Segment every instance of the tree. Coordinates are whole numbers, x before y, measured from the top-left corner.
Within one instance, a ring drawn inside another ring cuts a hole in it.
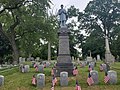
[[[2,0],[0,1],[1,7],[0,7],[2,10],[0,12],[1,15],[0,20],[3,22],[1,22],[3,26],[3,29],[0,29],[1,30],[0,33],[6,37],[7,37],[7,38],[10,42],[12,46],[13,52],[14,61],[16,62],[18,61],[19,53],[18,48],[16,44],[16,40],[17,42],[20,37],[21,39],[20,35],[17,35],[16,33],[18,29],[18,25],[19,27],[20,23],[23,27],[27,25],[28,23],[25,23],[29,21],[28,20],[38,20],[38,17],[41,21],[46,15],[46,11],[47,7],[51,6],[49,5],[50,1],[48,0],[41,1],[37,0],[16,0],[18,1],[14,0]],[[29,25],[30,25],[32,29],[39,29],[34,27],[36,26],[33,26],[35,23],[35,21],[34,22],[34,23],[32,22],[31,26],[29,22]],[[26,17],[29,16],[29,19],[27,20],[25,17]]]
[[[80,12],[79,11],[78,20],[80,23],[79,27],[81,30],[85,30],[87,34],[91,34],[92,32],[97,30],[102,31],[102,33],[98,32],[98,33],[103,35],[101,36],[105,38],[106,35],[109,39],[111,38],[111,34],[113,31],[114,27],[115,27],[119,26],[120,22],[119,24],[120,18],[120,3],[112,3],[112,0],[92,0],[94,1],[90,1],[84,11],[85,12]]]

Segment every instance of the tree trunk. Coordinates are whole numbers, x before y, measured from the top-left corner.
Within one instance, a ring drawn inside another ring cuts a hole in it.
[[[19,56],[18,47],[17,49],[15,38],[15,34],[13,30],[11,30],[11,43],[13,51],[13,57],[14,61],[13,64],[15,64],[19,63],[19,59],[18,61]]]
[[[49,41],[48,43],[48,61],[52,60],[51,59],[51,46]]]

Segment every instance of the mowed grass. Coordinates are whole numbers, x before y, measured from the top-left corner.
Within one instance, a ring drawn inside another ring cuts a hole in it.
[[[36,74],[37,76],[38,72],[37,71],[36,73],[34,68],[30,68],[30,72],[28,73],[20,73],[18,67],[11,69],[7,71],[0,71],[0,75],[4,75],[5,77],[5,82],[4,86],[0,87],[0,90],[50,90],[51,84],[51,78],[52,78],[50,74],[51,68],[46,68],[45,67],[44,72],[46,76],[45,79],[46,79],[45,82],[46,83],[44,88],[43,89],[39,89],[36,87],[31,85],[31,80],[33,75]],[[79,75],[76,77],[72,77],[74,76],[69,77],[69,85],[66,87],[61,87],[59,81],[59,77],[57,77],[58,81],[57,85],[55,86],[55,90],[75,90],[75,82],[76,78],[78,79],[79,83],[80,87],[81,85],[82,90],[120,90],[120,72],[119,67],[120,69],[120,63],[116,63],[112,65],[112,70],[113,70],[117,71],[118,81],[116,85],[113,85],[105,84],[103,80],[104,78],[104,72],[100,72],[99,69],[99,65],[103,62],[97,62],[97,67],[96,65],[95,70],[97,70],[99,75],[99,83],[98,85],[88,86],[86,82],[88,75],[88,66],[87,66],[83,68],[80,68],[78,65]]]

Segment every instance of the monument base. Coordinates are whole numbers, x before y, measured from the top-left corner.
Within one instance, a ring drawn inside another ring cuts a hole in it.
[[[108,63],[113,63],[114,61],[114,57],[110,52],[106,52],[105,55],[105,62]]]
[[[68,71],[68,76],[72,76],[73,74],[73,63],[57,63],[56,65],[56,69],[55,67],[54,72],[55,76],[59,77],[60,76],[60,72],[66,71],[67,73]]]

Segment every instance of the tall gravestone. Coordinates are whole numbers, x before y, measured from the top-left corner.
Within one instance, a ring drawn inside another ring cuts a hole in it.
[[[67,73],[68,71],[68,75],[72,75],[73,67],[73,65],[72,60],[70,55],[69,40],[69,31],[67,27],[65,26],[63,27],[61,27],[58,33],[59,37],[59,47],[58,54],[58,58],[56,66],[55,73],[56,76],[60,76],[60,72],[66,71]]]

